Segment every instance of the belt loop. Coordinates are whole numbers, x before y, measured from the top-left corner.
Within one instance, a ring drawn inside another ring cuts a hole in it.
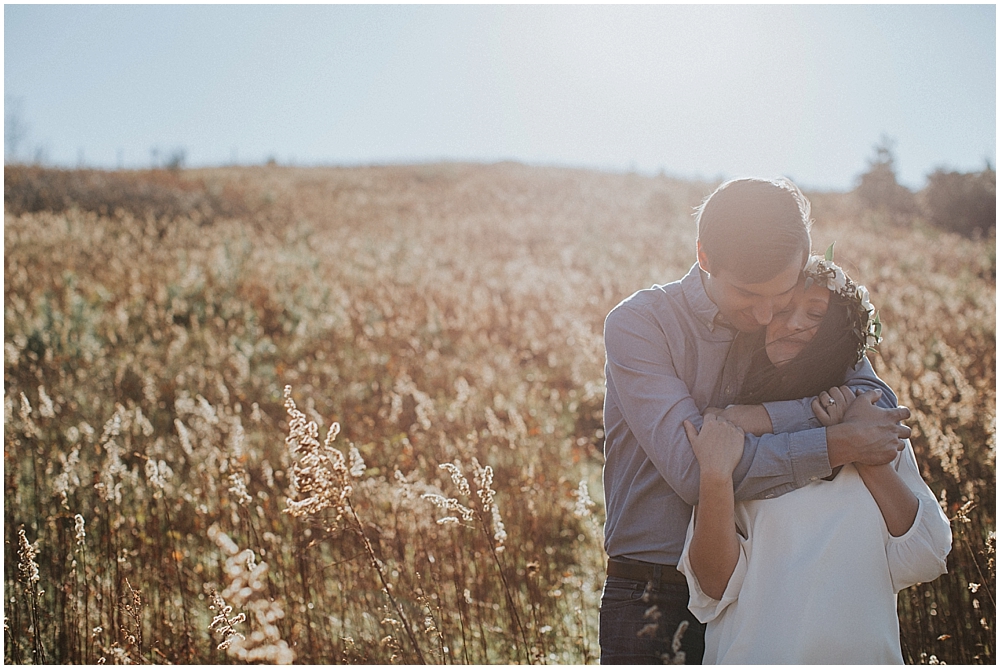
[[[660,588],[662,577],[662,566],[659,564],[653,564],[653,575],[654,587]]]

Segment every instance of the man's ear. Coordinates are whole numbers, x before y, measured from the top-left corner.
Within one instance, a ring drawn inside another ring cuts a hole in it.
[[[696,243],[697,253],[697,257],[700,268],[705,272],[711,274],[707,257],[702,248],[699,239]]]

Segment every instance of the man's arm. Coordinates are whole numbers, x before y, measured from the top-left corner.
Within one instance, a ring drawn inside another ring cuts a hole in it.
[[[621,305],[610,313],[605,324],[608,383],[614,388],[623,417],[649,459],[674,491],[690,504],[698,503],[699,469],[683,427],[685,419],[701,430],[702,416],[687,387],[677,374],[665,334],[659,325],[626,305]],[[735,499],[741,500],[780,495],[831,473],[831,460],[827,451],[828,432],[823,427],[792,433],[745,436],[744,455],[734,473]],[[867,436],[859,449],[888,456],[882,459],[889,462],[895,455],[899,439],[887,444],[888,425],[895,431],[897,421],[905,419],[904,415],[880,409],[878,419],[885,429],[879,432],[880,440],[871,438],[871,428],[846,423],[832,434],[838,461],[853,452],[850,440]]]
[[[795,432],[822,426],[811,409],[812,396],[803,399],[763,403],[773,432]],[[866,356],[855,367],[848,371],[844,383],[857,395],[870,390],[878,390],[882,393],[876,405],[889,410],[897,406],[897,399],[890,387],[876,375]]]
[[[882,464],[873,466],[855,463],[857,471],[880,509],[888,531],[894,537],[900,537],[907,533],[913,525],[919,510],[919,502],[917,497],[898,473],[893,463]],[[866,402],[856,398],[852,390],[844,385],[822,393],[813,404],[813,410],[819,421],[827,428],[842,422],[848,409],[857,401]],[[867,410],[867,402],[861,408]]]
[[[616,394],[618,408],[646,455],[673,490],[690,505],[698,502],[699,468],[683,427],[683,421],[688,420],[700,431],[703,417],[686,384],[678,377],[665,333],[658,324],[627,305],[621,305],[610,313],[605,324],[605,336],[609,393]],[[743,456],[733,475],[736,500],[782,494],[830,473],[824,429],[818,428],[797,433],[746,437]],[[683,342],[675,342],[677,348],[683,349]]]
[[[903,440],[909,438],[911,430],[898,422],[910,418],[910,411],[904,407],[879,408],[882,403],[881,389],[864,391],[860,396],[876,409],[861,408],[851,411],[836,423],[825,423],[827,451],[831,468],[850,463],[874,466],[886,464],[896,458],[890,447],[902,450]],[[762,435],[774,432],[769,413],[763,405],[734,405],[722,410],[711,408],[707,411],[728,420],[750,434]],[[812,404],[817,403],[817,398],[806,398]]]

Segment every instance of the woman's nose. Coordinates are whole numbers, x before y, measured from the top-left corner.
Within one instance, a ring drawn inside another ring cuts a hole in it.
[[[806,328],[807,324],[803,314],[797,310],[792,313],[788,321],[788,326],[791,331],[798,332],[803,330]]]

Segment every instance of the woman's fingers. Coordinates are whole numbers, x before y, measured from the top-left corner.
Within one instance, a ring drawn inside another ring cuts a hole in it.
[[[824,427],[828,427],[833,424],[831,417],[828,411],[828,405],[824,403],[822,397],[818,397],[812,400],[811,407],[815,416]]]
[[[687,435],[688,439],[691,444],[694,444],[695,440],[698,436],[699,433],[697,429],[690,421],[685,419],[683,422],[683,426]]]

